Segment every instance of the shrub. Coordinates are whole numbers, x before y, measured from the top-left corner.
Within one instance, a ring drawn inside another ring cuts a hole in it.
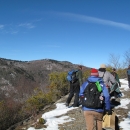
[[[45,120],[42,118],[40,118],[38,122],[40,124],[45,124]]]

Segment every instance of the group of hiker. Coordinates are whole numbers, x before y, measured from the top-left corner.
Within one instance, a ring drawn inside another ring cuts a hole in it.
[[[107,113],[108,115],[112,115],[111,102],[111,100],[115,100],[117,98],[122,96],[119,87],[121,87],[121,84],[117,73],[115,68],[112,68],[112,72],[110,72],[106,70],[106,66],[105,64],[101,64],[99,69],[91,68],[90,76],[89,76],[85,82],[83,82],[82,71],[83,67],[80,65],[79,65],[77,70],[75,71],[73,76],[71,77],[74,78],[70,80],[70,90],[69,95],[66,102],[66,106],[70,106],[69,105],[74,95],[74,102],[73,107],[77,107],[80,105],[82,105],[82,109],[84,112],[84,118],[85,116],[87,130],[93,130],[94,126],[94,122],[96,121],[97,126],[96,126],[98,130],[102,130],[102,123],[103,115]],[[127,71],[129,87],[130,87],[130,65]],[[77,81],[76,78],[73,77],[77,77]]]

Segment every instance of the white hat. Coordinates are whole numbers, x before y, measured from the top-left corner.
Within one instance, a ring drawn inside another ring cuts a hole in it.
[[[106,65],[105,64],[101,64],[100,67],[101,68],[106,68]]]

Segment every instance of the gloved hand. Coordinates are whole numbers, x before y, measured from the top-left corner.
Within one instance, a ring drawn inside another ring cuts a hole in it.
[[[84,96],[80,96],[80,99],[79,99],[81,106],[83,104]]]
[[[82,96],[80,96],[81,101],[84,97],[83,94]]]
[[[105,113],[109,115],[112,115],[112,110],[105,110]]]
[[[119,98],[122,97],[122,93],[120,91],[118,95],[117,95]]]

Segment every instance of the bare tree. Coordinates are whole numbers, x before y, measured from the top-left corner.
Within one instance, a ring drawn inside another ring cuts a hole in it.
[[[125,58],[125,64],[128,68],[128,65],[130,65],[130,47],[129,50],[125,52],[124,56]]]
[[[117,69],[121,68],[121,65],[119,61],[120,60],[120,56],[119,55],[111,54],[110,54],[109,58],[109,62],[108,66],[113,67]]]

